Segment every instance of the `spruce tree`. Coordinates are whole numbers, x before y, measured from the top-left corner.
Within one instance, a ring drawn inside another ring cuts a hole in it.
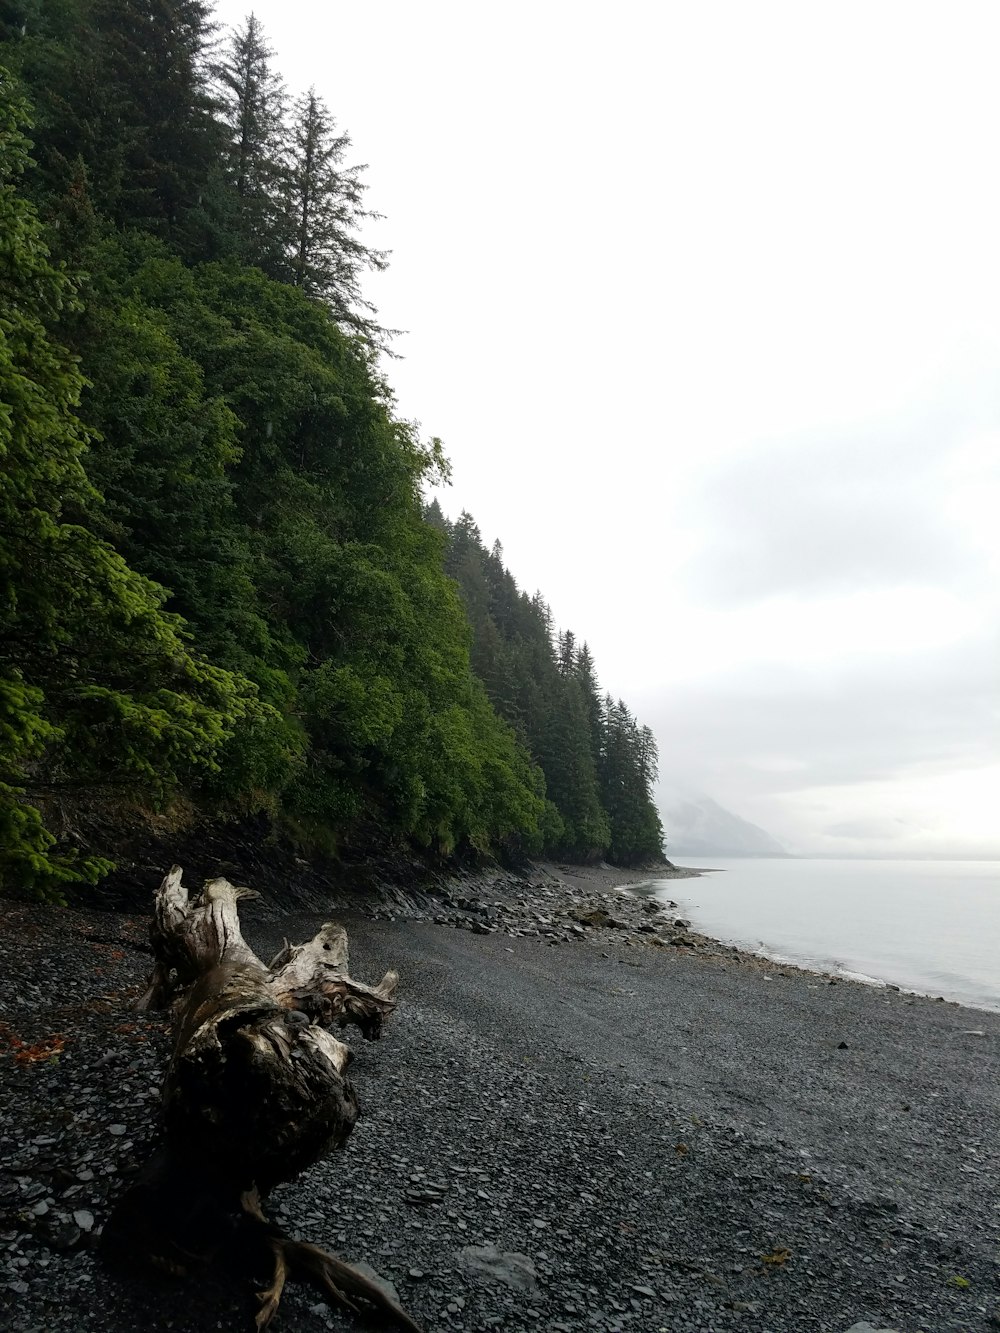
[[[160,232],[175,230],[201,201],[221,144],[213,117],[214,103],[208,91],[205,55],[214,27],[210,19],[210,6],[202,0],[98,0],[94,17],[107,42],[117,45],[104,53],[103,70],[111,85],[108,114],[118,116],[118,133],[124,117],[133,117],[117,213],[119,222],[136,222]]]
[[[291,264],[294,283],[308,293],[325,299],[339,322],[374,336],[384,332],[373,322],[374,306],[363,297],[360,280],[364,269],[383,271],[388,265],[388,253],[365,245],[358,234],[364,222],[381,216],[363,207],[366,187],[361,178],[365,166],[347,164],[344,159],[351,142],[348,133],[336,133],[335,122],[325,103],[312,87],[295,105],[291,125],[287,188],[287,203],[292,244]]]
[[[575,676],[581,688],[587,718],[591,752],[596,769],[599,763],[602,747],[602,710],[600,688],[593,656],[586,640],[576,655]]]
[[[564,833],[556,852],[583,861],[601,857],[608,846],[611,833],[609,823],[600,803],[595,768],[590,750],[589,733],[583,699],[578,683],[570,677],[556,680],[547,702],[545,715],[537,741],[539,762],[545,774],[547,791],[563,819]]]
[[[292,276],[288,253],[294,244],[285,202],[289,188],[288,137],[285,121],[288,100],[284,83],[272,66],[274,52],[267,42],[261,22],[251,12],[242,27],[230,32],[221,58],[214,67],[226,137],[225,154],[229,182],[236,195],[236,226],[239,254],[244,261],[259,266],[270,275],[286,280]]]
[[[94,207],[120,227],[139,226],[179,240],[188,231],[199,230],[195,217],[202,212],[221,146],[205,60],[215,29],[205,0],[56,0],[31,9],[10,52],[36,104],[35,154],[40,166],[45,205],[79,189],[80,166],[85,166],[86,191]]]
[[[91,801],[107,788],[119,788],[119,801],[153,800],[215,769],[223,743],[258,709],[250,686],[191,654],[178,619],[162,613],[163,591],[133,572],[116,552],[94,535],[88,522],[99,501],[81,463],[89,437],[77,414],[83,380],[73,358],[52,334],[76,298],[72,282],[51,261],[36,212],[17,192],[26,163],[25,110],[5,72],[0,75],[0,497],[0,886],[57,893],[60,882],[98,876],[106,863],[60,848],[42,813],[58,793],[86,788]]]
[[[663,855],[663,830],[653,799],[657,760],[655,741],[649,728],[640,728],[622,700],[615,700],[608,694],[604,700],[602,734],[602,753],[599,768],[602,802],[610,818],[611,836],[609,851],[611,858],[621,864],[637,864]]]
[[[576,641],[575,634],[570,629],[558,634],[557,643],[557,662],[560,674],[564,677],[569,677],[574,674],[576,665]]]

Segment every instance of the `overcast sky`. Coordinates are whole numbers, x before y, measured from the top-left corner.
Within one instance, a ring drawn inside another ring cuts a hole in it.
[[[1000,5],[972,0],[711,3],[460,2],[384,0],[349,6],[302,0],[260,0],[255,6],[293,91],[315,83],[368,166],[369,203],[387,216],[366,238],[393,251],[391,269],[369,285],[385,323],[408,330],[389,369],[401,413],[443,439],[455,471],[443,508],[472,511],[488,542],[499,536],[518,582],[544,592],[559,622],[591,642],[603,683],[657,732],[665,786],[705,792],[802,853],[1000,856],[1000,184]],[[222,0],[219,17],[238,22],[249,6]]]

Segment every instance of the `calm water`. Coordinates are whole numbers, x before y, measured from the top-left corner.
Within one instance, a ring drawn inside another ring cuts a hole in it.
[[[656,896],[677,901],[695,930],[780,960],[884,982],[1000,1011],[1000,862],[770,859],[724,859],[710,862],[719,870],[696,879],[656,881]]]

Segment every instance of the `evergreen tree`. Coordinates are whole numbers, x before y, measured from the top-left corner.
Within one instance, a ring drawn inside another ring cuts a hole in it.
[[[312,87],[295,105],[292,121],[287,193],[292,249],[291,260],[294,283],[308,293],[325,299],[340,323],[375,336],[384,332],[373,323],[374,307],[362,295],[360,280],[364,269],[383,271],[389,262],[387,253],[364,245],[358,233],[364,221],[380,216],[364,207],[363,165],[345,165],[345,155],[351,143],[349,135],[335,132],[335,123],[325,103]]]
[[[652,789],[656,776],[656,745],[648,728],[640,728],[622,700],[614,701],[609,693],[604,700],[602,753],[599,768],[602,802],[609,816],[611,832],[609,855],[620,864],[635,864],[663,854],[663,830],[653,799]]]
[[[443,535],[446,540],[451,536],[451,525],[445,516],[438,500],[434,497],[425,507],[423,512],[425,521],[432,527]]]
[[[166,264],[161,247],[142,240],[110,237],[92,249],[95,274],[87,289],[88,309],[73,331],[75,344],[85,356],[88,382],[80,410],[95,430],[87,469],[105,501],[93,517],[94,528],[121,552],[132,567],[169,589],[168,608],[181,614],[196,631],[203,651],[267,685],[257,657],[267,655],[269,638],[253,583],[254,571],[249,543],[237,527],[232,475],[240,455],[238,419],[219,394],[208,391],[203,370],[187,350],[197,341],[197,284],[178,263]],[[173,279],[175,297],[187,295],[171,312],[162,308]]]
[[[53,338],[52,329],[75,299],[71,281],[51,263],[34,209],[18,195],[17,182],[26,165],[25,112],[6,73],[0,72],[0,403],[0,838],[0,884],[56,892],[67,879],[95,877],[105,866],[99,858],[82,859],[57,844],[41,812],[56,793],[85,786],[93,793],[110,784],[127,785],[131,798],[155,799],[181,780],[212,772],[224,741],[257,709],[250,686],[191,654],[178,621],[162,612],[163,591],[131,571],[119,555],[90,532],[85,521],[99,501],[82,468],[87,435],[76,414],[83,382],[72,357]]]
[[[526,596],[506,568],[499,541],[488,550],[468,513],[450,524],[437,506],[421,517],[420,486],[443,467],[440,449],[394,418],[371,351],[384,337],[360,291],[364,270],[384,267],[385,254],[364,247],[363,168],[345,165],[349,144],[314,91],[300,101],[286,133],[284,92],[256,18],[232,36],[208,88],[205,71],[214,28],[203,0],[23,0],[0,27],[0,39],[39,100],[39,169],[21,194],[27,162],[8,83],[0,203],[0,402],[0,827],[0,873],[21,884],[99,872],[99,858],[77,864],[53,835],[51,793],[71,812],[95,800],[151,808],[183,794],[185,807],[223,819],[237,810],[266,810],[308,846],[395,836],[447,852],[460,846],[638,858],[649,844],[648,795],[656,743],[630,719],[610,736],[595,709],[597,682],[589,652],[566,630],[554,643],[552,613],[540,594]],[[38,212],[58,254],[93,275],[75,286],[45,249]]]
[[[594,660],[586,640],[577,654],[575,664],[575,675],[582,693],[587,720],[591,754],[596,768],[599,762],[602,748],[602,709],[600,689]]]
[[[547,792],[560,814],[564,827],[560,843],[553,850],[562,855],[584,861],[602,856],[608,848],[611,832],[608,819],[600,804],[594,763],[591,753],[582,694],[577,683],[571,679],[562,679],[549,697],[537,742],[539,762],[546,777]]]
[[[623,703],[609,700],[602,706],[593,657],[586,642],[578,648],[576,634],[568,629],[553,636],[553,613],[540,593],[527,598],[504,565],[499,541],[487,552],[472,516],[463,511],[456,523],[448,523],[437,504],[428,508],[428,519],[449,538],[446,567],[459,584],[473,635],[471,661],[495,708],[515,729],[544,773],[547,795],[559,815],[559,827],[552,826],[548,851],[583,861],[607,854],[622,864],[640,863],[662,855],[662,834],[652,797],[656,760],[655,742],[648,728],[639,729]]]
[[[230,32],[222,58],[214,66],[226,136],[225,154],[230,183],[236,194],[238,251],[245,261],[259,266],[273,276],[286,279],[292,276],[288,255],[295,241],[284,203],[289,188],[288,137],[285,120],[288,99],[284,83],[272,67],[273,50],[268,44],[260,21],[251,12],[242,27]]]
[[[105,39],[101,75],[109,81],[107,115],[118,117],[113,131],[120,135],[123,122],[130,126],[118,204],[114,214],[118,223],[138,223],[161,232],[174,230],[201,201],[221,144],[213,117],[214,103],[208,91],[204,54],[213,31],[209,5],[201,0],[96,0],[92,18]]]
[[[81,189],[81,164],[85,164],[85,189],[93,207],[120,226],[139,226],[178,239],[205,224],[201,215],[221,145],[208,83],[205,54],[214,32],[209,5],[201,0],[56,0],[31,9],[10,51],[37,104],[35,151],[41,170],[46,207]]]
[[[576,645],[575,634],[570,629],[558,634],[557,643],[557,663],[560,674],[564,677],[569,677],[574,674],[576,666]]]

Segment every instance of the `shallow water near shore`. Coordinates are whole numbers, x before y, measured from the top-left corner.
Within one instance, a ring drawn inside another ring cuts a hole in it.
[[[1000,1010],[1000,862],[722,858],[712,860],[712,869],[696,879],[650,881],[658,897],[680,903],[680,912],[699,932],[781,961],[885,983],[987,1009]]]

